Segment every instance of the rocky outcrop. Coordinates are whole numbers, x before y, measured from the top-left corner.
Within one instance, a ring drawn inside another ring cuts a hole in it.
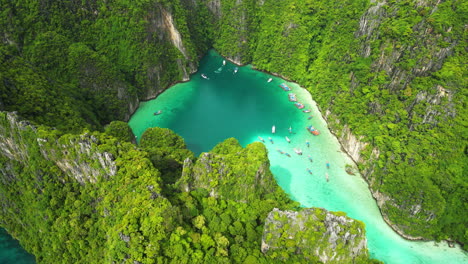
[[[222,14],[221,9],[221,1],[219,0],[212,0],[208,2],[207,5],[210,11],[219,19],[220,19]]]
[[[385,71],[391,80],[382,84],[382,88],[392,91],[404,90],[416,77],[425,76],[432,72],[439,70],[447,57],[452,54],[453,50],[458,41],[440,33],[435,33],[433,26],[424,19],[412,26],[410,23],[397,25],[386,26],[386,31],[393,31],[394,38],[382,44],[378,49],[371,49],[371,45],[372,41],[377,40],[382,33],[381,23],[384,21],[388,22],[391,18],[400,16],[398,6],[392,5],[387,5],[386,0],[382,1],[371,1],[375,4],[370,7],[361,18],[359,28],[355,33],[355,37],[361,37],[361,55],[368,58],[374,52],[378,53],[372,65],[372,71],[375,72]],[[426,7],[431,8],[430,13],[434,12],[442,1],[419,1],[415,7]],[[407,61],[413,61],[413,66],[409,68],[400,67],[401,62]],[[414,40],[409,44],[396,40],[399,38],[410,38]],[[449,33],[452,28],[448,28],[444,30]],[[352,83],[352,90],[358,83]],[[439,43],[446,43],[443,48]]]
[[[58,140],[55,137],[41,138],[39,132],[27,122],[19,120],[16,114],[0,112],[0,117],[4,116],[5,120],[1,120],[0,131],[0,154],[11,160],[21,163],[24,166],[29,166],[32,156],[35,159],[41,158],[48,161],[52,161],[64,174],[65,177],[73,178],[82,184],[88,182],[96,182],[99,177],[107,178],[114,176],[117,170],[112,154],[105,152],[99,151],[96,145],[98,139],[92,135],[84,134],[79,136],[65,137]],[[14,177],[7,162],[7,165],[4,170],[0,170],[2,174],[0,177],[10,178]]]
[[[201,154],[198,160],[194,163],[189,159],[185,159],[182,175],[177,184],[181,190],[187,192],[199,188],[203,188],[209,191],[210,196],[218,198],[229,199],[242,202],[248,202],[254,199],[260,199],[267,194],[274,193],[278,187],[269,169],[269,162],[265,146],[260,143],[253,143],[243,149],[235,139],[227,139],[225,142],[221,143],[210,152]],[[241,167],[236,164],[246,164]],[[222,149],[221,153],[216,151]],[[238,180],[242,177],[242,181]]]
[[[146,41],[147,41],[156,45],[169,45],[179,52],[180,52],[180,56],[176,56],[173,60],[179,70],[182,74],[179,78],[172,80],[172,83],[165,83],[165,73],[166,69],[169,65],[164,64],[159,60],[155,61],[147,66],[146,77],[147,77],[146,84],[148,86],[145,93],[141,99],[146,100],[154,98],[163,91],[171,84],[178,81],[188,81],[190,74],[194,73],[197,69],[197,65],[196,58],[191,56],[189,50],[194,48],[186,46],[187,36],[183,36],[174,20],[173,11],[157,3],[154,7],[149,10],[146,19],[148,23],[146,27],[147,33]],[[169,55],[163,55],[166,57]]]
[[[346,217],[344,213],[338,212],[330,212],[324,209],[318,208],[309,208],[298,211],[282,211],[276,208],[269,213],[265,222],[261,248],[262,252],[279,260],[284,257],[280,254],[274,254],[280,251],[292,252],[296,257],[300,255],[312,262],[317,261],[324,263],[354,263],[359,259],[363,260],[368,258],[367,241],[365,237],[365,230],[362,222]]]
[[[428,91],[420,91],[416,96],[413,102],[407,107],[407,111],[411,120],[416,113],[412,110],[417,104],[426,103],[426,108],[424,112],[424,115],[420,116],[422,120],[421,123],[416,124],[412,122],[408,125],[410,130],[414,130],[415,126],[422,124],[430,124],[436,126],[438,122],[435,117],[442,115],[445,119],[454,118],[456,114],[455,104],[453,101],[453,93],[451,90],[447,89],[440,85],[437,85],[431,89],[433,93],[429,93]],[[444,104],[445,106],[444,111],[440,112],[440,106],[444,98],[448,102]]]

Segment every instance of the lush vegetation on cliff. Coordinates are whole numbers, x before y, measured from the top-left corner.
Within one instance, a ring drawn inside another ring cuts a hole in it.
[[[466,245],[467,205],[466,201],[468,186],[466,180],[467,149],[466,64],[466,30],[467,4],[459,1],[405,1],[375,2],[371,4],[367,1],[243,1],[239,6],[233,0],[223,5],[231,9],[220,18],[218,37],[214,44],[217,50],[243,62],[252,63],[259,69],[280,74],[301,84],[309,90],[340,137],[345,127],[364,142],[370,143],[362,153],[360,168],[370,184],[372,191],[389,198],[381,209],[396,226],[406,234],[438,239],[454,239]],[[237,36],[237,43],[233,43],[232,36]],[[237,23],[240,17],[244,18],[241,24]]]
[[[207,49],[210,38],[207,32],[203,31],[201,24],[208,15],[198,17],[192,13],[189,18],[185,1],[59,1],[26,1],[14,2],[1,0],[0,5],[0,94],[0,110],[17,111],[24,117],[39,124],[45,124],[56,127],[64,131],[80,131],[84,127],[99,129],[112,120],[125,120],[137,105],[137,100],[150,97],[183,77],[187,72],[196,67],[199,55]],[[175,27],[183,41],[183,50],[179,50],[171,41],[175,33],[170,31],[171,26]],[[200,25],[197,30],[193,29],[190,35],[187,20],[192,25]],[[200,8],[200,14],[207,13],[207,8]]]
[[[104,133],[96,132],[78,135],[66,134],[44,127],[32,128],[12,115],[0,111],[0,155],[2,174],[0,181],[0,224],[21,241],[22,246],[35,255],[38,263],[111,263],[115,262],[142,263],[271,263],[273,258],[261,252],[262,235],[266,217],[273,208],[298,209],[298,204],[292,202],[276,184],[269,169],[265,146],[261,144],[254,144],[244,149],[231,139],[215,147],[212,153],[202,154],[206,158],[197,162],[180,137],[168,129],[154,128],[145,133],[141,139],[144,151],[139,149],[133,144]],[[247,193],[242,187],[244,182],[255,182],[256,190]],[[227,190],[222,186],[212,182],[230,181],[231,189]],[[296,255],[295,260],[307,263],[310,256]],[[368,253],[364,247],[361,263],[367,263]],[[188,166],[181,175],[183,161],[188,164],[194,161],[194,167]],[[193,186],[188,189],[182,187],[189,177]],[[238,158],[250,160],[252,166],[246,166]],[[278,253],[286,257],[288,252],[279,248]],[[224,168],[226,174],[216,174],[218,168]],[[123,123],[119,122],[109,127],[123,127]],[[216,190],[198,187],[207,184]],[[211,167],[202,170],[207,161]]]
[[[345,126],[369,144],[363,152],[360,167],[374,192],[389,198],[381,209],[397,227],[407,234],[438,239],[454,239],[467,245],[467,187],[466,175],[467,153],[466,60],[466,32],[467,3],[462,1],[411,0],[368,3],[364,0],[330,1],[317,0],[297,1],[223,0],[218,7],[216,1],[156,0],[134,1],[10,1],[2,0],[0,11],[0,110],[15,111],[32,122],[55,127],[64,132],[80,132],[84,129],[100,130],[112,120],[124,120],[140,100],[150,97],[196,68],[197,57],[212,46],[222,54],[264,70],[280,74],[298,82],[309,90],[324,112],[339,136]],[[175,138],[171,146],[144,146],[145,166],[157,166],[161,182],[174,189],[177,175],[182,169],[183,157],[194,158],[185,150],[178,152],[180,140]],[[18,171],[34,180],[35,168],[46,166],[45,175],[62,175],[46,159],[31,162],[32,168]],[[22,198],[19,208],[43,209],[48,200],[39,205],[26,203],[36,198],[31,194]],[[78,185],[61,176],[74,196],[89,196]],[[33,193],[60,193],[58,180],[51,180],[55,187],[43,190],[37,182]],[[31,219],[44,232],[59,232],[41,225],[50,217],[42,215]],[[108,134],[123,140],[134,140],[121,133],[109,126]],[[29,248],[39,249],[41,245],[30,244]],[[135,154],[127,144],[128,155]],[[122,255],[118,245],[113,250]],[[15,232],[31,232],[24,228]],[[66,201],[68,194],[63,194],[62,201]],[[16,163],[11,169],[19,170]],[[182,42],[176,43],[177,35]]]

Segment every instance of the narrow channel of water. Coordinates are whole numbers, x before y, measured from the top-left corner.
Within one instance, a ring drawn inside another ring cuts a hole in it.
[[[253,70],[250,66],[240,67],[228,62],[223,66],[223,59],[213,50],[200,62],[199,71],[191,77],[189,82],[177,84],[163,93],[156,99],[142,103],[129,122],[138,139],[147,128],[156,126],[170,128],[183,137],[191,150],[198,154],[207,151],[226,138],[236,137],[243,146],[258,140],[259,136],[263,138],[268,149],[271,163],[271,169],[279,185],[295,200],[307,207],[322,207],[329,210],[346,212],[349,216],[363,221],[366,225],[368,244],[371,256],[387,263],[468,263],[468,258],[461,248],[449,248],[446,243],[422,242],[411,242],[400,237],[384,222],[376,204],[369,191],[366,183],[359,175],[351,176],[345,172],[345,166],[352,163],[349,157],[341,151],[339,142],[328,130],[327,126],[310,94],[304,89],[295,84],[267,74]],[[282,83],[286,83],[311,113],[304,113],[288,101],[288,94],[278,86]],[[318,136],[311,135],[306,129],[307,125],[312,125],[322,133]],[[294,153],[294,147],[304,151],[301,156]],[[291,157],[281,154],[277,149],[288,153]],[[272,125],[276,126],[276,133],[272,134]],[[268,142],[270,136],[275,144]],[[162,114],[154,115],[160,109]],[[306,141],[310,142],[310,147],[306,146]],[[285,137],[289,138],[291,142],[287,142]],[[207,77],[203,79],[202,72]],[[272,82],[266,81],[272,77]],[[325,180],[328,174],[329,181]]]

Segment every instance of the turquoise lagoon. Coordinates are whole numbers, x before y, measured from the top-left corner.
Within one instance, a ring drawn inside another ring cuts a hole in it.
[[[163,127],[172,129],[184,138],[189,148],[197,154],[210,150],[217,144],[230,137],[236,137],[243,146],[259,140],[259,136],[265,139],[265,144],[268,149],[271,163],[271,169],[279,185],[294,199],[306,207],[322,207],[328,210],[345,212],[351,217],[365,222],[369,249],[372,257],[388,263],[468,263],[468,257],[460,247],[451,248],[444,242],[438,243],[432,242],[408,241],[399,236],[385,223],[365,181],[358,175],[352,176],[345,173],[345,165],[354,163],[341,149],[339,142],[329,131],[327,125],[311,96],[306,90],[295,84],[253,69],[249,66],[239,67],[227,61],[223,66],[224,59],[214,51],[210,51],[201,61],[198,72],[192,75],[189,82],[177,84],[159,95],[156,99],[141,103],[129,123],[138,140],[148,127]],[[288,94],[278,86],[282,83],[286,83],[311,113],[304,113],[288,101]],[[318,136],[312,136],[306,129],[307,125],[312,125],[322,133]],[[299,148],[305,153],[301,156],[295,155],[293,148]],[[277,149],[289,153],[291,157],[279,153]],[[276,133],[272,134],[272,125],[276,126]],[[286,136],[290,138],[291,144],[284,140]],[[162,110],[162,114],[154,115],[158,110]],[[310,141],[310,147],[306,147],[306,140]],[[272,138],[274,144],[269,142],[268,137]],[[201,74],[205,75],[208,79],[203,78]],[[328,183],[326,179],[327,173],[329,178]],[[308,173],[307,169],[311,170],[312,174]],[[309,154],[313,162],[308,159]],[[288,132],[291,126],[292,133]],[[329,162],[330,168],[325,165]]]

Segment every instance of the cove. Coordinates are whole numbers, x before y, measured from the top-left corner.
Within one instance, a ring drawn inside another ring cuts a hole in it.
[[[371,257],[389,263],[468,263],[468,258],[460,247],[450,248],[445,242],[437,243],[405,240],[393,231],[384,221],[366,183],[360,175],[349,176],[345,171],[345,165],[354,163],[341,149],[339,142],[329,131],[326,123],[310,94],[298,85],[253,69],[249,66],[239,67],[227,61],[225,66],[220,55],[212,50],[201,60],[198,72],[192,75],[189,82],[176,84],[153,100],[141,103],[129,122],[132,129],[138,140],[148,127],[159,127],[170,128],[183,137],[189,148],[197,154],[210,150],[217,144],[230,137],[236,137],[243,146],[258,140],[258,136],[264,138],[271,164],[271,169],[278,183],[292,198],[306,207],[322,207],[328,210],[346,212],[348,216],[363,221],[366,225],[368,244]],[[288,94],[278,86],[282,83],[287,84],[296,95],[299,102],[303,103],[310,113],[305,113],[295,107],[288,99]],[[306,129],[307,125],[312,125],[321,132],[319,136],[313,136]],[[303,152],[302,156],[295,154],[293,148],[300,148]],[[289,153],[291,157],[281,154],[278,150]],[[276,126],[276,133],[272,134],[272,125]],[[154,115],[158,110],[162,111],[160,115]],[[291,140],[290,144],[285,140],[286,136]],[[269,142],[268,137],[272,138],[274,144]],[[310,148],[306,144],[306,140],[310,142]],[[266,81],[272,77],[272,82]],[[325,180],[328,174],[329,181]]]
[[[16,240],[7,233],[5,229],[0,228],[0,263],[5,264],[32,264],[36,262],[34,256],[25,251],[21,246],[17,240]]]

